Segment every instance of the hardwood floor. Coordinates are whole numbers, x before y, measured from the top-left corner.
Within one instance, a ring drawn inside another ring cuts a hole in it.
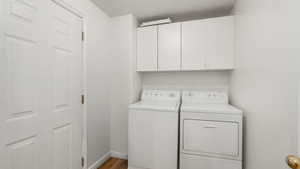
[[[97,169],[128,169],[128,164],[127,160],[120,159],[116,158],[111,158],[107,161],[99,168]]]

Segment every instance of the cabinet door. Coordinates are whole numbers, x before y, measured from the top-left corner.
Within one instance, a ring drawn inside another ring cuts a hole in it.
[[[230,16],[228,17],[223,17],[211,19],[208,19],[204,22],[206,22],[206,32],[205,36],[206,41],[205,45],[206,69],[233,69],[234,67],[234,17]]]
[[[186,22],[182,23],[182,70],[207,70],[211,69],[215,70],[220,69],[234,69],[234,17],[230,16],[226,16],[228,17],[223,17],[208,19],[193,21]]]
[[[205,23],[201,20],[196,21],[183,22],[182,25],[182,64],[181,69],[184,70],[199,70],[204,69],[205,55],[204,50],[205,52],[205,34],[206,30]]]
[[[148,27],[138,28],[137,31],[137,71],[157,71],[157,26],[150,26],[152,27]]]
[[[174,23],[176,24],[172,24],[160,25],[158,28],[158,70],[161,71],[167,71],[180,70],[181,62],[181,24],[179,23]]]

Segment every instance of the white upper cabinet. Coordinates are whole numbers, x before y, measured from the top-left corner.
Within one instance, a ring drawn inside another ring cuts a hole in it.
[[[227,70],[235,68],[235,48],[234,41],[235,37],[234,24],[234,16],[225,16],[227,17],[222,17],[191,21],[185,22],[138,28],[137,33],[137,71],[181,71],[204,70]]]
[[[158,71],[173,71],[180,70],[181,64],[181,23],[176,23],[172,24],[160,25],[158,28]]]
[[[234,69],[234,17],[230,16],[226,16],[228,17],[223,17],[192,21],[182,23],[182,70],[207,70],[214,69],[212,70],[225,69]]]
[[[153,26],[149,27],[137,28],[137,71],[157,71],[157,31],[158,27],[156,26]]]

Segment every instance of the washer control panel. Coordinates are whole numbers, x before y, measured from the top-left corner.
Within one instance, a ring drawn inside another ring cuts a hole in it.
[[[179,102],[180,98],[180,91],[176,91],[162,90],[144,90],[142,94],[142,100],[178,100]]]

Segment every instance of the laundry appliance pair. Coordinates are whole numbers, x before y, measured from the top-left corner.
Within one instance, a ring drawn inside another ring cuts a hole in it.
[[[140,102],[129,105],[129,153],[128,155],[129,169],[224,169],[242,169],[242,122],[243,115],[242,111],[230,105],[228,99],[228,94],[226,90],[220,89],[209,90],[191,90],[185,91],[163,90],[143,90]]]

